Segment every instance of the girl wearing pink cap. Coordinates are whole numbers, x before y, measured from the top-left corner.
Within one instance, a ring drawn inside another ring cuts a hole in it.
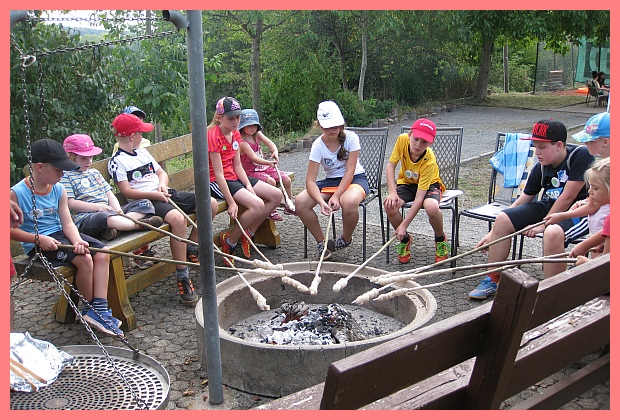
[[[105,180],[99,171],[91,167],[93,156],[100,154],[102,149],[95,146],[90,136],[83,134],[73,134],[65,139],[63,146],[70,159],[79,165],[78,169],[64,172],[61,182],[67,192],[69,208],[74,222],[80,232],[107,240],[111,240],[117,237],[119,231],[144,230],[145,228],[118,214],[123,213],[133,218],[156,227],[163,225],[163,219],[155,215],[155,210],[152,203],[146,199],[137,200],[121,207],[109,184]]]

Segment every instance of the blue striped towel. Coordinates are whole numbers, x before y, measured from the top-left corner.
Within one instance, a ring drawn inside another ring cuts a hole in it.
[[[531,141],[522,141],[518,139],[529,137],[529,134],[517,133],[507,133],[504,147],[496,152],[494,156],[490,159],[490,163],[496,170],[504,175],[504,187],[509,188],[518,186],[521,181],[522,176],[527,160]]]

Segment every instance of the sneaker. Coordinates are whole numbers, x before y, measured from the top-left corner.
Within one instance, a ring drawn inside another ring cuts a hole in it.
[[[322,254],[323,254],[323,250],[325,245],[324,242],[317,242],[317,248],[318,256],[317,260],[319,260],[320,259]],[[331,252],[329,250],[329,246],[328,249],[325,253],[325,255],[322,260],[326,260],[331,256]]]
[[[108,319],[106,313],[102,316],[98,315],[91,307],[83,316],[84,320],[92,327],[100,331],[101,332],[111,336],[119,336],[123,337],[124,333],[117,327],[112,319]]]
[[[177,280],[177,284],[179,289],[179,294],[183,303],[194,303],[198,301],[198,297],[193,286],[192,281],[188,278],[183,277]]]
[[[152,216],[150,217],[141,219],[140,221],[151,226],[156,227],[160,227],[164,222],[163,218],[159,216]],[[138,225],[138,229],[136,230],[148,230],[148,228],[142,225]]]
[[[117,229],[113,228],[109,228],[111,229],[107,229],[102,233],[101,234],[101,238],[107,241],[110,241],[118,237],[118,233]]]
[[[103,317],[110,320],[112,324],[112,325],[116,325],[116,327],[120,329],[121,325],[122,325],[122,321],[114,317],[113,317],[111,309],[108,309],[103,315]]]
[[[443,261],[443,260],[447,259],[450,254],[451,250],[451,248],[447,243],[445,235],[444,236],[444,240],[441,242],[435,242],[436,249],[436,253],[435,260],[437,262]]]
[[[284,213],[288,215],[298,216],[298,212],[295,210],[294,210],[287,206],[285,206]]]
[[[199,251],[197,247],[188,245],[187,248],[186,254],[186,258],[188,262],[197,263],[199,263]]]
[[[245,235],[242,235],[241,240],[241,245],[244,256],[249,259],[251,257],[251,253],[250,246],[251,248],[250,240],[247,239]],[[251,238],[253,238],[252,237],[246,229],[245,233]]]
[[[220,234],[220,248],[222,252],[230,255],[234,255],[234,250],[235,248],[230,246],[226,241],[226,239],[230,236],[228,232],[223,232],[221,233]],[[235,263],[234,259],[230,259],[225,257],[222,257],[222,258],[224,262],[227,266],[234,267]]]
[[[274,209],[271,213],[268,218],[271,220],[276,221],[283,221],[283,219],[281,215]]]
[[[489,276],[486,276],[480,283],[477,288],[470,292],[468,296],[473,299],[477,299],[482,300],[486,299],[488,297],[493,296],[496,292],[498,287],[498,283],[493,282]]]
[[[327,246],[329,251],[338,251],[350,245],[352,243],[350,242],[346,242],[343,238],[342,236],[341,236],[334,240],[328,240]]]
[[[141,259],[134,259],[132,262],[132,266],[142,270],[144,270],[154,265],[154,262],[149,260]]]
[[[411,252],[410,254],[410,249],[412,242],[412,235],[408,234],[408,241],[405,243],[400,242],[395,246],[398,257],[400,263],[404,264],[409,263]]]

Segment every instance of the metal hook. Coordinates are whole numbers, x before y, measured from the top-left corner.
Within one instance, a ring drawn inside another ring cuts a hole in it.
[[[22,66],[24,67],[28,67],[35,63],[37,59],[36,56],[30,55],[26,55],[28,56],[22,56]]]

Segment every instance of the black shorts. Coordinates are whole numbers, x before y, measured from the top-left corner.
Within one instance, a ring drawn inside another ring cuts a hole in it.
[[[519,206],[506,209],[503,211],[509,218],[516,232],[529,225],[537,223],[543,220],[547,216],[549,211],[553,205],[553,202],[548,200],[544,200],[524,204]],[[575,218],[571,219],[564,219],[558,223],[565,233],[581,221],[581,218]],[[588,233],[587,230],[576,236],[573,236],[569,239],[574,239],[579,236],[582,236]]]
[[[70,249],[60,249],[60,248],[54,251],[42,251],[42,253],[50,262],[54,267],[65,265],[69,265],[77,255]],[[97,239],[81,233],[79,234],[83,240],[88,242],[90,247],[99,248],[104,248],[106,245]],[[55,239],[63,244],[71,245],[71,243],[62,230],[46,236],[48,236]],[[36,252],[36,247],[28,253],[28,257],[33,257]],[[95,255],[97,251],[91,251],[91,255]]]
[[[231,181],[227,180],[226,182],[228,186],[230,192],[234,199],[235,194],[239,191],[246,188],[244,184],[240,180],[235,180]],[[211,193],[214,197],[221,199],[225,199],[225,198],[218,185],[217,182],[214,181],[210,183]],[[248,176],[248,179],[253,188],[258,182],[260,181],[253,177]]]
[[[171,194],[171,198],[185,214],[190,214],[196,212],[196,197],[194,193],[182,191],[177,191],[173,189],[169,189],[169,193]],[[168,202],[157,201],[153,201],[153,205],[155,209],[155,214],[165,219],[165,216],[171,211],[177,208]]]
[[[418,184],[397,184],[397,195],[406,203],[413,202],[416,196],[418,188]],[[438,202],[442,201],[441,200],[441,186],[438,182],[430,185],[428,189],[424,198],[425,200],[430,198],[434,199]]]

